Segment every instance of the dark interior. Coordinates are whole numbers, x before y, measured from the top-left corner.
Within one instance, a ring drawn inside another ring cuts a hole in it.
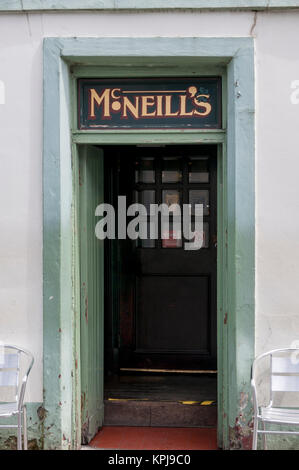
[[[141,202],[147,207],[150,203],[187,204],[202,203],[204,208],[204,240],[202,249],[189,251],[184,249],[184,240],[175,239],[171,220],[168,233],[163,233],[163,225],[160,218],[158,240],[105,240],[105,400],[116,399],[166,401],[193,401],[198,403],[205,401],[216,403],[217,379],[216,301],[217,245],[217,147],[213,145],[184,146],[131,146],[103,147],[105,166],[105,201],[117,206],[117,197],[124,194],[127,198],[127,206],[134,202]]]

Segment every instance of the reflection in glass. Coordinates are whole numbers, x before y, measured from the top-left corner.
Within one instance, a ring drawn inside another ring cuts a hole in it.
[[[203,215],[208,215],[209,213],[209,190],[190,190],[189,193],[189,204],[191,204],[191,214],[194,215],[195,213],[195,204],[203,204]]]
[[[208,157],[198,156],[193,156],[195,157],[190,157],[189,162],[189,183],[208,183],[209,181],[209,162]]]
[[[143,248],[155,248],[155,239],[152,239],[150,238],[151,228],[153,233],[154,233],[154,228],[150,226],[154,225],[153,224],[149,222],[147,222],[147,239],[142,239],[144,240],[138,239],[137,242],[137,246]]]
[[[202,240],[202,248],[208,248],[209,246],[209,223],[207,222],[203,222],[203,231],[201,232],[197,232],[196,231],[195,236],[199,242],[200,241]],[[194,232],[194,228],[195,226],[193,221],[191,224],[191,228],[192,232]],[[194,242],[194,238],[190,240],[190,242]]]
[[[148,239],[144,240],[140,240],[139,238],[138,245],[139,247],[144,248],[155,248],[155,240]]]
[[[178,248],[182,247],[181,225],[179,220],[179,218],[177,223],[173,222],[174,221],[169,221],[169,224],[165,223],[163,223],[163,219],[162,218],[161,225],[161,230],[162,248]]]
[[[162,193],[162,202],[166,204],[169,207],[174,204],[176,204],[180,205],[181,197],[181,192],[177,190],[163,190]],[[169,211],[172,212],[173,212],[173,210]]]
[[[175,157],[164,157],[162,163],[162,183],[175,183],[180,182],[182,178],[181,161],[179,158]]]
[[[143,157],[143,158],[135,162],[135,182],[138,183],[155,183],[155,174],[154,161],[154,157]]]
[[[135,191],[135,202],[137,202],[144,205],[146,207],[147,213],[149,216],[150,214],[150,204],[155,204],[155,191],[153,190],[144,190],[142,191]]]

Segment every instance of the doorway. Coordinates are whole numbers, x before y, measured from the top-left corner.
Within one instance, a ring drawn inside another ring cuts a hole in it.
[[[254,356],[255,286],[255,149],[254,40],[250,38],[189,38],[123,38],[121,50],[118,46],[119,38],[93,38],[46,38],[44,46],[45,77],[44,98],[45,123],[44,128],[43,174],[44,184],[43,194],[44,208],[43,228],[44,238],[43,252],[44,270],[43,276],[44,334],[44,406],[48,411],[44,427],[51,427],[54,415],[57,425],[44,435],[45,448],[65,448],[71,441],[73,447],[80,446],[81,429],[91,425],[81,407],[95,396],[95,370],[100,366],[94,361],[87,362],[88,348],[91,359],[95,358],[90,338],[95,329],[86,332],[84,323],[86,316],[85,292],[93,286],[82,287],[79,274],[82,257],[80,253],[81,207],[85,212],[85,202],[79,196],[83,188],[88,201],[87,186],[83,185],[76,163],[85,151],[93,151],[96,145],[152,143],[170,144],[217,143],[219,148],[218,183],[218,341],[219,410],[218,419],[218,443],[225,448],[247,442],[250,430],[247,425],[252,413],[250,401],[245,408],[241,398],[250,392],[250,365]],[[111,77],[127,75],[150,76],[181,76],[222,75],[224,96],[223,117],[223,130],[193,132],[188,129],[170,132],[166,129],[159,132],[78,131],[75,121],[70,129],[75,101],[71,98],[71,108],[67,96],[72,96],[78,76],[103,76]],[[89,341],[82,340],[80,331],[81,317],[84,331]],[[94,400],[93,413],[102,413]],[[242,426],[233,426],[242,414]],[[241,100],[236,88],[241,85],[243,90]],[[94,314],[89,302],[88,319]],[[74,351],[70,346],[70,334],[74,340]],[[93,208],[90,215],[94,227],[95,220]],[[61,387],[60,373],[64,379],[65,387]],[[57,407],[57,396],[64,405]],[[60,331],[59,335],[53,335],[53,331]],[[70,66],[69,71],[65,65],[65,60]],[[86,373],[89,364],[89,381]],[[67,145],[72,139],[72,149]],[[73,182],[74,192],[70,191]],[[77,59],[80,54],[80,65]]]
[[[194,426],[216,425],[217,367],[217,284],[217,145],[170,146],[113,146],[101,147],[104,157],[104,182],[105,200],[117,208],[119,196],[125,196],[127,207],[133,203],[141,203],[148,209],[151,204],[166,204],[191,205],[191,228],[194,229],[194,204],[203,204],[203,228],[201,250],[185,250],[185,238],[176,238],[177,225],[174,214],[170,216],[169,226],[165,229],[162,217],[158,218],[157,239],[127,239],[105,240],[105,394],[105,424]],[[193,403],[193,410],[182,410],[182,403]],[[159,417],[158,422],[149,424],[149,413],[152,417],[156,413]],[[147,215],[146,222],[149,232],[151,222]],[[175,410],[177,418],[174,422],[170,418]],[[211,405],[209,409],[202,407],[202,402]],[[163,413],[156,412],[159,406],[163,408]]]

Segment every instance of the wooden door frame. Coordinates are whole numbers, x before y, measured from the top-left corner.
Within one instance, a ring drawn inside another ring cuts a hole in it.
[[[250,441],[252,410],[250,398],[250,367],[254,354],[255,252],[254,109],[254,44],[252,38],[45,38],[44,43],[44,157],[43,163],[44,226],[44,406],[47,411],[44,426],[45,448],[80,448],[80,325],[78,269],[76,182],[77,178],[77,144],[109,144],[170,143],[183,144],[218,143],[218,261],[218,368],[219,372],[218,393],[218,442],[223,448],[246,447]],[[211,75],[220,74],[224,77],[224,126],[223,130],[191,131],[76,131],[76,90],[74,85],[76,76],[126,77]]]

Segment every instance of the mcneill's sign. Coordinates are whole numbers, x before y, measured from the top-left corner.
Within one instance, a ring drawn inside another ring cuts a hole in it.
[[[198,78],[161,79],[78,79],[78,123],[79,129],[109,129],[170,128],[192,128],[205,129],[221,127],[221,78],[217,77],[207,78]]]

